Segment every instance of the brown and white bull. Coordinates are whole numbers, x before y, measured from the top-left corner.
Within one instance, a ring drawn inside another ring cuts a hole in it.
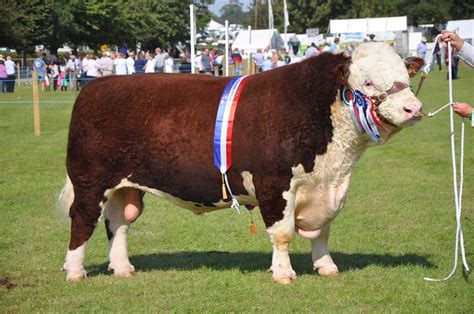
[[[293,235],[297,233],[311,241],[313,266],[320,275],[335,275],[339,271],[328,252],[328,240],[331,222],[343,208],[352,170],[367,147],[373,145],[369,136],[358,129],[339,93],[343,87],[349,87],[375,99],[380,96],[377,115],[381,122],[379,130],[383,143],[403,127],[413,125],[421,116],[421,104],[409,87],[409,76],[403,60],[387,44],[361,44],[351,57],[327,53],[289,66],[250,76],[241,95],[234,121],[232,167],[228,173],[229,183],[240,204],[258,205],[273,246],[272,271],[274,280],[279,283],[289,283],[297,277],[290,263],[288,248]],[[118,276],[130,276],[135,271],[129,260],[127,250],[127,233],[130,225],[140,214],[143,208],[142,199],[146,191],[199,214],[230,207],[230,201],[222,199],[220,174],[213,164],[213,137],[216,114],[221,94],[230,78],[174,74],[109,77],[94,81],[82,90],[75,103],[70,126],[67,159],[68,178],[58,201],[59,206],[68,210],[71,220],[71,237],[64,265],[69,281],[79,280],[87,276],[83,265],[87,243],[102,215],[104,219],[109,241],[109,267]]]

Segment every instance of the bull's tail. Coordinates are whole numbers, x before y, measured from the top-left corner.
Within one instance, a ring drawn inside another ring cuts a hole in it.
[[[69,217],[69,211],[72,204],[74,200],[74,192],[72,183],[69,177],[70,176],[67,176],[65,185],[64,186],[60,193],[56,203],[56,208],[61,215],[61,216],[65,217]]]

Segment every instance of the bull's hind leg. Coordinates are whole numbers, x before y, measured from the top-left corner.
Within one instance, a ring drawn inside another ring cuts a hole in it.
[[[106,203],[104,213],[105,221],[105,225],[109,242],[109,260],[110,258],[109,270],[113,270],[116,276],[131,276],[135,272],[134,267],[130,262],[128,257],[127,240],[128,231],[130,226],[130,221],[126,217],[126,208],[129,204],[129,197],[127,197],[127,192],[130,193],[130,191],[123,189],[114,192],[113,194]],[[136,205],[138,208],[142,208],[142,201],[143,193],[137,190],[132,192],[137,194]]]
[[[329,276],[338,274],[338,269],[336,265],[333,261],[329,253],[328,246],[328,241],[330,229],[330,224],[328,223],[322,228],[319,236],[315,239],[311,240],[312,246],[312,251],[313,269],[318,272],[322,276]]]
[[[63,268],[67,273],[66,279],[69,281],[76,281],[81,280],[86,277],[86,272],[84,269],[84,261],[87,242],[92,235],[101,213],[101,209],[99,205],[100,201],[100,196],[96,200],[91,194],[84,196],[79,193],[75,193],[75,199],[70,209],[71,225],[71,236],[68,250]]]

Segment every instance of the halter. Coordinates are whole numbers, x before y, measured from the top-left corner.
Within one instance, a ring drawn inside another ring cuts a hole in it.
[[[344,87],[341,91],[341,97],[346,105],[348,106],[355,124],[362,133],[367,133],[371,138],[373,142],[381,142],[381,137],[377,127],[384,128],[381,122],[385,124],[397,127],[383,116],[380,112],[378,108],[382,102],[383,102],[391,95],[410,87],[406,84],[401,82],[394,82],[391,88],[375,96],[367,96],[358,90],[354,90],[349,87]]]

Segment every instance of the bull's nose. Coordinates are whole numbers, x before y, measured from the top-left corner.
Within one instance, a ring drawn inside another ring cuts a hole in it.
[[[421,112],[422,105],[419,103],[412,103],[404,106],[403,109],[406,113],[414,117],[419,117],[422,115]]]

